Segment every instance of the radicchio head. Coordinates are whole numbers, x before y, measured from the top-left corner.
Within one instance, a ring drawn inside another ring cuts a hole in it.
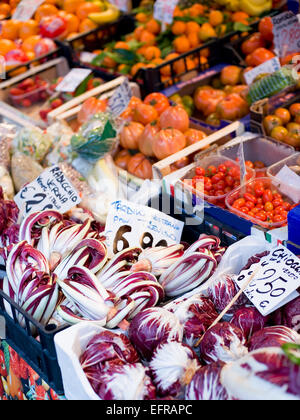
[[[240,359],[226,365],[222,368],[221,375],[221,383],[226,389],[231,399],[248,400],[300,400],[300,388],[295,386],[295,375],[299,379],[300,371],[300,365],[293,365],[280,348],[276,347],[269,347],[256,350],[249,353]]]
[[[239,291],[238,287],[234,280],[234,275],[225,275],[220,277],[217,281],[210,285],[207,291],[208,297],[211,299],[215,306],[217,311],[221,313],[233,299]],[[244,306],[248,303],[250,303],[247,297],[243,293],[230,309],[227,313],[227,315],[233,315],[234,311]]]
[[[254,307],[245,307],[239,309],[235,311],[231,320],[230,323],[240,328],[243,332],[247,340],[248,341],[254,333],[263,329],[267,322],[267,318],[260,314],[260,312]]]
[[[141,356],[147,360],[150,360],[154,351],[158,346],[161,343],[168,340],[180,341],[181,343],[183,336],[183,329],[177,317],[166,309],[158,307],[150,308],[142,311],[134,317],[129,326],[129,338]]]
[[[223,386],[220,381],[220,375],[222,367],[219,365],[214,363],[203,367],[200,367],[197,371],[189,385],[187,387],[185,393],[185,400],[198,400],[205,401],[209,400],[213,401],[220,400],[228,400],[228,395],[226,390]]]
[[[287,342],[291,342],[293,343],[300,344],[300,335],[295,331],[287,327],[279,325],[280,326],[273,326],[267,327],[255,333],[250,340],[248,346],[250,351],[262,348],[271,347],[281,347],[281,345]]]
[[[97,391],[99,397],[103,400],[154,400],[156,397],[156,391],[149,375],[149,370],[140,363],[128,364],[115,364],[108,363],[106,368],[103,369],[99,376],[99,385]]]
[[[204,335],[200,345],[200,355],[204,362],[208,364],[215,362],[222,362],[227,363],[237,359],[247,354],[246,340],[242,331],[237,327],[227,322],[221,322],[209,329]]]
[[[155,351],[149,365],[154,384],[155,384],[158,392],[161,397],[169,396],[180,397],[185,386],[189,384],[199,366],[198,358],[192,349],[187,345],[174,341],[169,341],[160,344]]]
[[[277,325],[283,325],[288,327],[294,330],[299,333],[300,333],[300,296],[277,310],[274,316],[274,323]]]

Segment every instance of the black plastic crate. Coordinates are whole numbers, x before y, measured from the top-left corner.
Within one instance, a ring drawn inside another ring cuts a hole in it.
[[[58,327],[54,324],[50,324],[45,327],[40,324],[23,310],[0,289],[0,316],[4,317],[6,328],[6,335],[5,339],[10,346],[16,351],[21,358],[25,360],[44,381],[59,395],[64,395],[61,373],[57,360],[56,350],[54,340],[54,335],[67,327]],[[0,275],[1,279],[5,273],[5,267],[1,267]],[[25,325],[21,325],[19,320],[22,315]],[[12,314],[12,316],[9,315],[6,309],[8,307]],[[37,334],[32,333],[33,326],[36,330]]]

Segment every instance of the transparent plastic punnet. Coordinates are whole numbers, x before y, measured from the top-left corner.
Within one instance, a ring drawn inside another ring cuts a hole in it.
[[[11,93],[9,93],[9,100],[13,106],[21,108],[28,108],[31,106],[36,105],[34,104],[45,102],[49,97],[49,83],[45,83],[45,85],[41,86],[36,89],[26,93],[19,95],[14,95]]]
[[[295,173],[299,178],[298,184],[293,177],[285,177],[287,186],[285,187],[289,189],[289,194],[293,198],[298,199],[300,196],[300,153],[294,153],[294,154],[269,167],[267,171],[267,175],[271,178],[276,185],[283,181],[279,177],[282,170],[286,167]]]
[[[225,200],[226,206],[230,211],[238,216],[248,220],[254,224],[260,226],[265,229],[270,230],[282,227],[287,224],[287,218],[279,222],[271,222],[267,220],[263,221],[253,216],[244,213],[237,208],[233,207],[235,200],[242,198],[245,193],[250,193],[255,195],[255,189],[257,185],[257,182],[262,182],[265,189],[270,189],[274,194],[278,193],[282,195],[282,199],[292,205],[296,204],[291,198],[284,194],[281,190],[282,186],[277,186],[275,182],[271,178],[267,177],[260,177],[262,178],[252,180],[248,182],[237,188],[227,195]]]
[[[203,158],[195,163],[193,168],[181,181],[182,186],[191,192],[197,197],[199,197],[203,199],[207,202],[223,208],[225,208],[225,200],[228,194],[228,193],[221,195],[216,196],[210,195],[204,193],[203,184],[200,182],[195,186],[193,179],[196,175],[196,168],[201,167],[207,170],[210,166],[214,166],[218,168],[219,165],[225,164],[225,166],[240,169],[238,163],[226,157],[218,155],[212,155]],[[247,173],[246,177],[247,181],[255,179],[255,172],[252,168],[247,168]]]

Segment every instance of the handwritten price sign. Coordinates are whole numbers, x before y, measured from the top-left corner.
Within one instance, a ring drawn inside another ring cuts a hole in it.
[[[284,12],[272,18],[273,26],[274,39],[275,49],[279,57],[284,57],[288,55],[296,52],[300,52],[300,24],[297,16],[290,12]]]
[[[110,99],[108,104],[110,110],[115,117],[117,117],[121,115],[127,108],[131,99],[132,95],[132,90],[129,82],[126,78],[123,83],[118,87]]]
[[[17,7],[15,12],[13,15],[13,19],[25,22],[26,21],[30,19],[34,14],[39,6],[43,3],[44,3],[44,0],[22,0]]]
[[[129,247],[140,247],[144,249],[151,247],[175,245],[180,242],[184,223],[154,209],[141,205],[129,202],[125,200],[119,200],[112,203],[107,218],[105,233],[109,250],[114,254],[119,252]]]
[[[179,0],[156,0],[155,4],[154,5],[154,18],[166,24],[171,24],[173,21],[174,10]]]
[[[61,213],[65,213],[73,207],[80,203],[81,199],[77,191],[65,176],[58,166],[54,166],[44,171],[44,172],[33,182],[23,187],[15,197],[14,199],[20,210],[24,212],[24,215],[28,214],[32,212],[48,210],[56,210]]]
[[[299,295],[296,290],[300,285],[300,259],[296,257],[293,253],[283,246],[279,246],[271,251],[269,255],[261,259],[259,263],[253,264],[249,270],[243,270],[235,281],[241,289],[249,281],[251,276],[256,273],[254,278],[244,292],[249,299],[255,306],[263,316],[268,315],[277,309],[295,298]]]

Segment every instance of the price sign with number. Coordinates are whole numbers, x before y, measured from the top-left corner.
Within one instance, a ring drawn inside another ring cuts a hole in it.
[[[37,211],[54,210],[64,213],[81,202],[81,199],[77,191],[58,166],[54,166],[41,173],[41,175],[33,182],[23,187],[15,197],[14,200],[24,215]]]
[[[257,76],[265,74],[271,74],[280,69],[281,65],[280,61],[278,57],[275,57],[258,66],[251,70],[247,71],[244,75],[245,80],[248,86],[249,85],[257,78]]]
[[[132,97],[132,90],[128,79],[125,79],[123,83],[118,87],[110,99],[108,105],[110,110],[115,117],[117,117],[121,115],[127,108],[129,104]]]
[[[22,0],[17,7],[12,17],[13,19],[24,22],[28,20],[33,16],[36,11],[38,7],[44,3],[44,0]]]
[[[274,41],[275,49],[279,57],[284,57],[290,54],[300,51],[300,24],[298,19],[296,15],[291,12],[284,12],[272,18],[273,25]]]
[[[241,178],[241,186],[244,182],[246,177],[246,167],[244,151],[244,144],[242,140],[240,143],[240,145],[237,153],[238,161],[240,166]]]
[[[242,271],[235,281],[241,289],[249,281],[254,272],[256,274],[244,292],[249,299],[255,306],[263,316],[266,316],[295,298],[300,295],[295,291],[300,285],[300,259],[296,257],[293,253],[283,246],[279,246],[271,251],[270,254],[262,258],[259,263],[252,265],[250,269]]]
[[[139,247],[143,249],[160,246],[169,246],[180,242],[184,223],[154,209],[141,205],[129,202],[125,200],[119,200],[112,203],[109,210],[106,225],[105,234],[109,251],[113,254],[115,254],[129,247]]]

